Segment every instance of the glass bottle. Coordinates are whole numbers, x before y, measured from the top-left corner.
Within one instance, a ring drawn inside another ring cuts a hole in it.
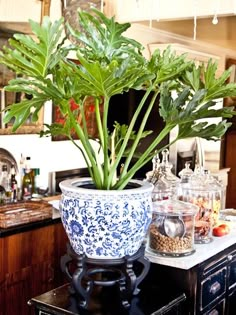
[[[40,180],[40,170],[39,168],[35,168],[34,171],[34,178],[33,193],[33,197],[37,197],[39,196]]]
[[[5,203],[10,203],[11,199],[11,191],[10,180],[8,170],[8,168],[6,164],[3,164],[2,167],[1,188],[2,186],[2,202]]]
[[[4,203],[6,204],[11,203],[12,199],[12,195],[11,180],[9,175],[8,174],[6,181],[5,192]]]
[[[17,202],[18,196],[18,184],[16,178],[15,169],[13,165],[11,168],[11,184],[10,182],[11,188],[11,194],[12,192],[11,201],[13,202]]]
[[[29,200],[32,198],[33,188],[33,181],[31,169],[30,164],[30,157],[26,157],[25,173],[24,174],[22,182],[22,199],[25,200]]]
[[[158,152],[153,158],[152,161],[152,170],[146,173],[146,180],[154,185],[158,182],[159,179],[161,174],[160,173],[160,160]]]
[[[1,181],[1,185],[5,190],[8,184],[8,169],[6,164],[3,164],[2,167]]]
[[[160,164],[160,172],[162,173],[166,183],[168,183],[169,188],[170,186],[172,198],[176,197],[177,195],[178,186],[180,181],[180,179],[172,172],[173,164],[169,162],[169,151],[168,149],[164,149],[162,152],[162,160]]]

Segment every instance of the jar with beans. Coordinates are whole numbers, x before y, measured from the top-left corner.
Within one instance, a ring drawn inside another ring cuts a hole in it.
[[[194,224],[195,216],[198,210],[198,207],[192,204],[173,199],[165,200],[153,202],[153,217],[149,228],[148,237],[148,248],[147,250],[158,255],[165,256],[184,256],[192,254],[195,250],[193,246],[194,244]]]

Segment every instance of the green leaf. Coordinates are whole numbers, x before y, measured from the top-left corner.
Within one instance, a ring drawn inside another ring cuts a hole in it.
[[[15,34],[13,39],[9,39],[9,47],[3,47],[3,52],[0,52],[0,62],[4,64],[18,74],[22,74],[33,77],[45,77],[51,73],[51,69],[56,65],[61,58],[61,52],[59,48],[63,41],[62,35],[63,27],[63,19],[61,19],[52,24],[47,16],[45,17],[41,26],[37,23],[30,20],[30,24],[34,33],[37,36],[38,40],[28,35],[19,34]]]
[[[8,82],[5,91],[26,93],[33,97],[29,100],[23,100],[19,103],[10,105],[5,112],[4,122],[14,121],[13,130],[17,129],[30,117],[33,121],[37,121],[37,116],[46,101],[51,101],[53,106],[58,106],[64,118],[65,123],[46,125],[40,136],[65,135],[81,150],[97,189],[123,189],[140,168],[152,159],[157,150],[162,150],[161,142],[173,128],[178,127],[178,132],[175,141],[179,139],[196,136],[211,140],[217,140],[225,133],[230,124],[227,120],[236,114],[232,107],[216,109],[215,100],[230,96],[236,96],[236,84],[227,82],[230,75],[230,70],[225,71],[221,76],[216,76],[217,64],[209,60],[208,64],[197,67],[194,62],[187,60],[187,54],[178,55],[169,47],[163,51],[156,50],[148,61],[142,54],[143,46],[134,40],[124,36],[124,32],[130,27],[129,23],[122,24],[116,23],[114,18],[107,18],[103,13],[94,9],[91,14],[84,11],[79,11],[79,30],[67,25],[69,31],[75,39],[74,44],[67,45],[63,33],[64,29],[63,18],[52,23],[48,17],[44,17],[42,24],[30,21],[34,36],[16,34],[0,52],[0,63],[5,65],[17,74],[17,78]],[[113,130],[108,131],[108,114],[112,95],[126,93],[131,89],[141,89],[145,91],[144,96],[138,104],[128,127],[115,122]],[[95,117],[99,132],[100,152],[96,153],[90,143],[84,110],[84,101],[91,96],[95,97]],[[140,143],[152,131],[145,131],[147,121],[156,105],[165,125],[142,155],[138,153]],[[119,179],[115,183],[117,168],[125,158],[123,171]],[[72,139],[71,134],[72,129],[79,136],[81,147]],[[72,51],[77,57],[77,62],[68,59],[68,54]],[[80,106],[72,110],[71,100]],[[78,115],[81,115],[83,124],[79,124],[77,120]],[[139,157],[134,164],[130,163],[133,157]],[[212,122],[212,118],[220,118],[218,123]],[[99,154],[105,157],[101,163]]]

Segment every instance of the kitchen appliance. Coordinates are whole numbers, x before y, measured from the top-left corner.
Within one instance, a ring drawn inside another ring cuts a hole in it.
[[[52,195],[56,195],[61,194],[61,191],[59,187],[59,183],[64,180],[69,179],[81,177],[89,177],[89,173],[87,168],[80,168],[76,169],[71,169],[58,171],[50,172],[49,175],[49,194]]]

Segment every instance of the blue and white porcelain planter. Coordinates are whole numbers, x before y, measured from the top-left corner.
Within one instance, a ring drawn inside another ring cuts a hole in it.
[[[60,202],[60,211],[62,222],[71,244],[74,251],[79,255],[85,254],[88,258],[99,259],[115,259],[135,254],[141,246],[146,235],[151,220],[152,212],[152,205],[151,194],[153,187],[150,183],[137,180],[131,181],[132,188],[121,190],[100,190],[84,187],[92,186],[92,182],[90,178],[80,178],[76,179],[63,180],[60,184],[62,195]]]

